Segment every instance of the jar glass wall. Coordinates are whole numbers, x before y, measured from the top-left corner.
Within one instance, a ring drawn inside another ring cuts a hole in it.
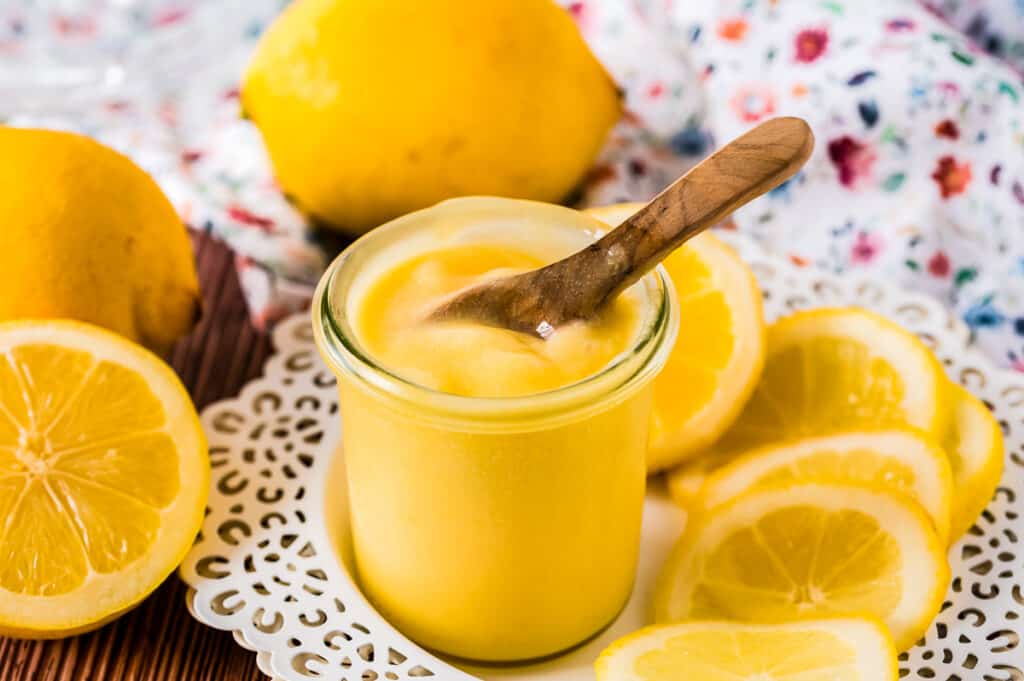
[[[320,352],[338,378],[344,452],[357,577],[367,597],[389,621],[420,644],[448,654],[476,660],[511,661],[551,655],[586,640],[613,620],[629,597],[636,564],[645,481],[645,457],[652,398],[651,381],[663,365],[674,340],[677,324],[674,292],[660,267],[631,289],[641,306],[641,322],[632,344],[601,371],[557,390],[516,397],[469,397],[438,392],[414,383],[376,362],[359,342],[353,312],[372,281],[397,261],[449,245],[477,244],[518,248],[538,239],[564,256],[593,241],[598,224],[572,209],[508,199],[467,198],[453,200],[397,219],[360,238],[334,262],[322,280],[314,300],[314,328]]]

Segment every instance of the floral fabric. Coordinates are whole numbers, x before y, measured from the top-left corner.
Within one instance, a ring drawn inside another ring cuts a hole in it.
[[[925,5],[938,16],[943,18],[970,38],[983,50],[1009,63],[1020,73],[1024,73],[1024,0],[933,0]]]
[[[809,120],[818,139],[814,155],[796,178],[735,214],[729,226],[744,232],[796,264],[864,273],[939,297],[964,318],[981,346],[1000,362],[1024,372],[1024,83],[1012,66],[991,57],[932,7],[908,1],[864,2],[820,0],[738,0],[709,3],[643,1],[634,8],[595,0],[570,3],[585,34],[627,89],[631,121],[620,127],[587,191],[588,202],[647,197],[675,175],[681,159],[700,159],[716,141],[730,139],[767,117],[797,115]],[[646,44],[675,55],[677,67],[654,72],[642,67]],[[947,3],[951,20],[970,16],[967,27],[979,25],[980,3]],[[649,28],[631,47],[609,44],[638,35],[637,23]],[[1021,4],[1017,24],[1024,39],[1024,8]],[[633,55],[632,60],[613,61],[616,54]],[[997,52],[1008,54],[1006,37]]]
[[[819,142],[811,160],[797,178],[738,212],[727,226],[746,233],[797,264],[866,273],[938,296],[966,320],[980,345],[1002,364],[1024,371],[1024,11],[1023,0],[724,0],[714,3],[679,0],[560,0],[626,93],[628,115],[615,130],[584,188],[584,204],[647,199],[720,143],[773,115],[799,115],[810,121]],[[133,31],[168,42],[177,26],[189,36],[215,35],[215,40],[187,39],[192,62],[145,74],[157,56],[136,60],[122,86],[79,101],[69,96],[43,106],[3,78],[3,64],[33,63],[41,32],[50,41],[92,42],[98,54],[123,56],[124,46],[109,37],[121,27],[99,16],[33,13],[34,2],[0,9],[0,117],[10,124],[73,128],[93,135],[132,155],[159,180],[191,227],[213,231],[237,250],[240,277],[256,321],[265,324],[305,304],[330,254],[311,236],[303,220],[278,193],[256,129],[238,116],[237,80],[254,40],[287,0],[227,0],[211,3],[166,0],[149,13],[132,14]]]

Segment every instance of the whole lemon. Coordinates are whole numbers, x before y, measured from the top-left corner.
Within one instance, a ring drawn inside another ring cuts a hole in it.
[[[622,110],[618,89],[583,41],[570,16],[550,0],[296,0],[263,35],[243,81],[243,109],[262,132],[281,187],[305,213],[344,231],[359,234],[396,216],[457,195],[485,194],[556,202],[567,197],[582,178]]]
[[[0,212],[4,221],[0,236],[0,321],[21,318],[71,318],[101,325],[162,353],[194,324],[199,308],[199,286],[186,229],[170,202],[147,174],[126,157],[86,137],[65,132],[0,127]]]

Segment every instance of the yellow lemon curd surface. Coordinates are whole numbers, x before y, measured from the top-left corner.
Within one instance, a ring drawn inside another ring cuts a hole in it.
[[[373,284],[362,303],[356,331],[364,347],[378,361],[392,371],[420,385],[448,393],[476,397],[508,397],[540,393],[568,385],[598,372],[629,347],[637,331],[639,313],[635,297],[619,297],[595,319],[561,326],[547,339],[467,321],[428,322],[422,321],[452,293],[490,279],[535,269],[548,263],[533,254],[512,249],[475,244],[424,253],[397,265]]]
[[[320,349],[338,376],[353,547],[358,580],[369,599],[400,630],[427,647],[464,658],[493,661],[523,660],[556,653],[583,641],[611,622],[624,604],[632,587],[637,554],[645,476],[645,452],[652,398],[650,382],[671,342],[670,303],[662,280],[649,276],[594,320],[561,327],[547,340],[466,322],[425,322],[424,318],[446,295],[482,280],[532,268],[562,257],[593,240],[590,218],[570,209],[522,201],[474,198],[453,200],[394,221],[356,243],[332,268],[318,292],[316,323]],[[341,318],[342,351],[331,320]]]

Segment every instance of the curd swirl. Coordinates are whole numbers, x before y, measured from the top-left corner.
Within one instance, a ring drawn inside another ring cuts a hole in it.
[[[567,324],[552,331],[547,339],[466,321],[425,321],[426,317],[453,293],[491,279],[538,268],[548,263],[528,252],[477,244],[453,247],[425,253],[400,264],[380,277],[362,301],[356,329],[357,337],[376,360],[401,375],[425,387],[453,394],[480,397],[511,397],[543,392],[567,385],[600,371],[616,356],[624,351],[637,332],[638,314],[636,296],[620,296],[595,319]]]

